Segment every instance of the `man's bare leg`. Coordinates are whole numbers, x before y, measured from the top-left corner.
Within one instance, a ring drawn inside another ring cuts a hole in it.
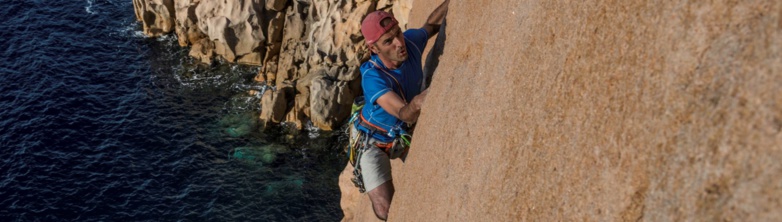
[[[389,180],[372,190],[368,192],[369,197],[372,203],[373,209],[375,213],[378,218],[385,221],[387,219],[391,201],[395,192],[392,180]]]

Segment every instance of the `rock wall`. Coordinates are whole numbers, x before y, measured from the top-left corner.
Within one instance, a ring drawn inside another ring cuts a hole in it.
[[[315,126],[325,130],[337,129],[349,114],[353,98],[361,94],[358,66],[370,57],[360,33],[360,22],[366,14],[375,10],[384,10],[393,12],[405,26],[413,0],[349,0],[327,1],[293,0],[243,0],[233,1],[211,0],[133,0],[137,19],[142,22],[144,34],[154,37],[175,31],[181,46],[191,46],[190,55],[204,63],[211,63],[216,57],[228,62],[263,66],[255,79],[268,85],[273,90],[266,90],[262,96],[261,124],[287,122],[299,129],[310,119]]]
[[[782,219],[782,152],[782,65],[782,1],[621,1],[609,0],[563,1],[476,1],[451,1],[447,18],[446,41],[414,139],[407,163],[392,161],[396,192],[389,215],[391,221],[732,221],[776,221]],[[344,174],[340,179],[343,191],[343,205],[346,220],[365,221],[375,220],[365,195],[357,195]],[[421,23],[433,3],[416,0],[410,17],[411,24]]]

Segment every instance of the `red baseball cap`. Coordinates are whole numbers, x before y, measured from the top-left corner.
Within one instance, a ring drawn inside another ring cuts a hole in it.
[[[396,26],[397,26],[398,22],[391,14],[381,10],[375,11],[368,14],[363,21],[361,27],[361,31],[364,37],[367,44],[372,44],[378,40],[384,33]],[[392,20],[386,26],[382,26],[381,21],[389,17]]]

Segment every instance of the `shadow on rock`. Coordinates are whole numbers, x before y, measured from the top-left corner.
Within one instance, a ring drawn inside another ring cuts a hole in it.
[[[423,70],[425,78],[425,87],[423,88],[428,88],[432,81],[433,75],[438,66],[440,61],[440,57],[442,56],[445,45],[446,37],[446,20],[444,18],[434,44],[431,50],[428,54],[425,61]]]

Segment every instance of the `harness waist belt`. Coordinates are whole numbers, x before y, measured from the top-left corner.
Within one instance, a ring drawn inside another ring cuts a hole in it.
[[[360,121],[362,120],[358,121],[359,125],[360,125],[366,128],[371,130],[375,130],[379,131],[383,129],[376,128],[374,125],[367,124],[365,121]]]
[[[373,124],[368,121],[363,117],[363,113],[360,113],[359,116],[359,125],[360,125],[368,129],[379,131],[385,133],[388,131],[378,126]]]
[[[358,121],[359,125],[360,125],[368,129],[373,130],[379,131],[384,133],[387,132],[387,131],[375,125],[368,122],[363,116],[363,114],[359,114],[359,118]],[[389,148],[390,150],[393,146],[393,142],[386,142],[388,143],[380,142],[378,141],[373,138],[370,139],[375,141],[371,142],[377,147],[384,151],[384,152],[389,153]]]
[[[388,142],[386,143],[375,140],[373,143],[380,148],[385,150],[391,148],[392,144],[392,142]],[[371,129],[378,130],[375,126],[367,124],[363,121],[358,121],[360,125],[366,128]]]

